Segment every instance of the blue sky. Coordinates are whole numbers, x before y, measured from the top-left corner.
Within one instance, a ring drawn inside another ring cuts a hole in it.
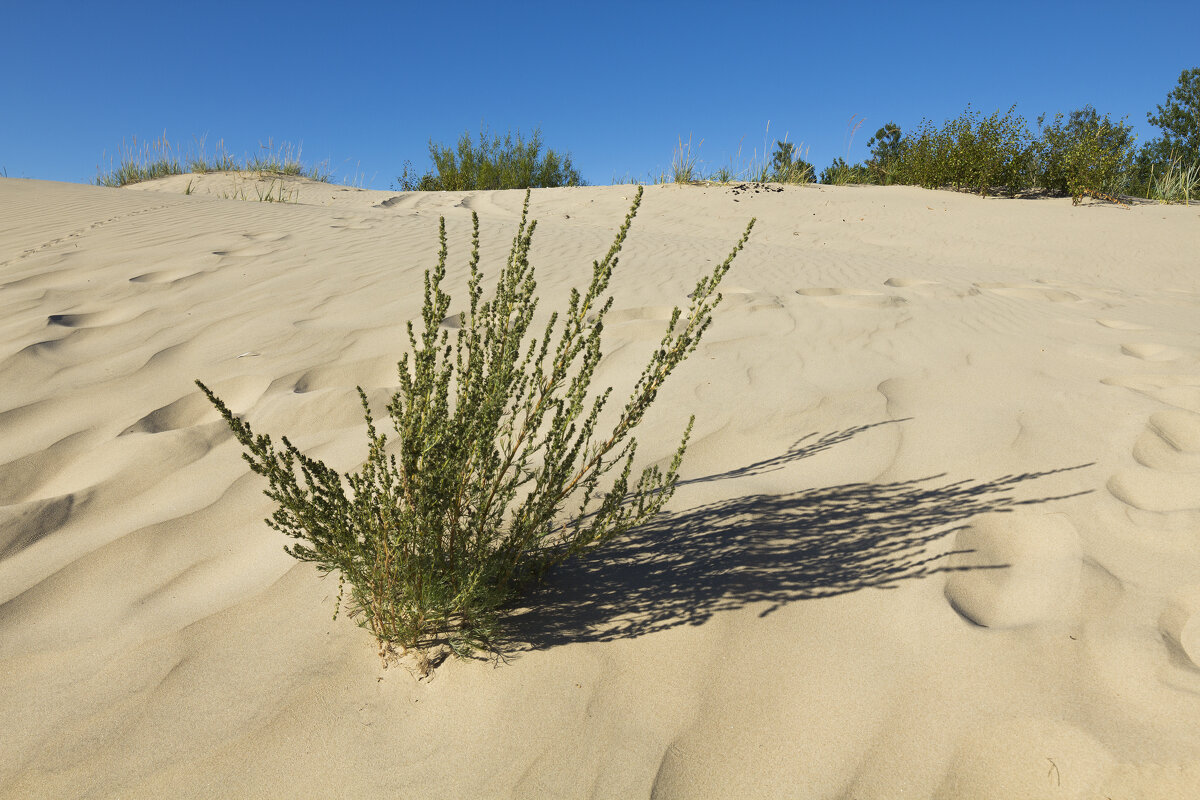
[[[1200,3],[1059,2],[902,3],[525,2],[340,2],[63,3],[0,0],[0,169],[9,176],[87,183],[126,139],[166,136],[183,146],[203,135],[241,158],[269,139],[301,144],[305,161],[329,161],[339,182],[360,176],[363,187],[388,189],[409,158],[419,170],[428,166],[427,141],[453,142],[465,131],[541,128],[547,146],[568,151],[588,182],[602,184],[627,175],[644,179],[667,168],[678,137],[694,139],[705,172],[762,148],[765,136],[803,143],[818,170],[838,156],[862,160],[872,131],[891,119],[907,130],[926,117],[939,123],[962,112],[968,102],[985,113],[1012,105],[1032,123],[1041,112],[1069,111],[1087,104],[1133,124],[1142,141],[1156,134],[1145,115],[1166,98],[1182,70],[1200,66]],[[846,136],[852,115],[866,120],[851,144]]]

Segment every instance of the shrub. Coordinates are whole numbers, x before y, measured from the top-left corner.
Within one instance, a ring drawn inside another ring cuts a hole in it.
[[[1013,115],[1014,105],[1002,117],[998,111],[987,117],[982,117],[969,106],[957,119],[946,121],[940,129],[927,120],[923,120],[916,133],[901,140],[896,148],[898,163],[894,172],[897,182],[917,184],[929,188],[953,187],[957,189],[973,189],[984,195],[998,189],[1014,194],[1026,185],[1030,159],[1031,139],[1024,118]]]
[[[812,164],[804,159],[800,150],[794,143],[783,141],[776,141],[776,149],[772,157],[770,174],[764,179],[781,183],[810,183],[816,180],[815,170]]]
[[[672,370],[696,348],[721,297],[715,290],[752,231],[753,219],[728,257],[697,283],[685,318],[678,307],[608,436],[594,434],[612,388],[588,399],[588,387],[601,356],[601,330],[613,298],[602,299],[643,193],[640,189],[607,255],[593,263],[591,283],[583,294],[572,290],[556,347],[550,350],[559,315],[552,314],[543,334],[525,340],[536,306],[534,272],[527,258],[536,222],[527,223],[528,194],[511,251],[492,298],[484,303],[476,215],[470,256],[469,311],[460,314],[454,348],[443,325],[451,300],[442,288],[447,253],[444,218],[439,226],[440,250],[437,267],[425,273],[421,339],[407,326],[412,352],[399,363],[400,387],[387,406],[398,440],[394,449],[375,427],[364,390],[358,390],[367,424],[368,456],[359,472],[342,477],[323,463],[303,454],[284,436],[281,448],[237,417],[202,382],[196,381],[246,450],[243,457],[270,483],[265,492],[278,505],[268,525],[299,541],[286,552],[326,573],[337,571],[350,588],[348,612],[384,646],[421,647],[445,641],[458,655],[495,641],[502,607],[555,564],[586,552],[655,515],[672,495],[691,428],[690,421],[668,470],[645,468],[632,491],[628,485],[637,442],[630,436]],[[563,521],[559,514],[567,500],[578,501],[578,514]],[[616,467],[618,472],[608,491],[601,491],[600,479]]]
[[[893,122],[889,122],[877,130],[867,143],[872,155],[865,165],[871,174],[872,182],[884,185],[896,182],[896,174],[902,154],[902,130]]]
[[[1105,114],[1102,118],[1091,105],[1071,112],[1065,121],[1062,114],[1055,115],[1053,124],[1045,126],[1045,114],[1037,119],[1042,132],[1035,143],[1031,181],[1047,192],[1071,195],[1077,202],[1086,193],[1115,196],[1127,188],[1134,165],[1135,152],[1133,128],[1123,122],[1114,122]]]
[[[535,129],[528,141],[518,132],[514,137],[510,131],[502,140],[497,134],[489,139],[486,130],[481,131],[477,145],[468,131],[463,133],[455,147],[429,142],[429,153],[434,168],[419,176],[415,175],[410,162],[406,162],[402,175],[397,178],[401,191],[455,191],[541,188],[584,185],[584,181],[573,165],[569,153],[563,155],[549,148],[543,153],[540,129]]]
[[[821,171],[820,183],[832,185],[865,184],[874,182],[872,172],[866,165],[860,164],[850,165],[840,157],[836,157],[830,166]]]

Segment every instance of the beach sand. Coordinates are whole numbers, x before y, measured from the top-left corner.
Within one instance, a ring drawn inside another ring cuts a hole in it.
[[[365,191],[292,179],[277,186],[292,203],[255,202],[264,182],[220,175],[174,177],[122,189],[0,178],[0,797],[144,798],[341,797],[570,798],[1182,798],[1200,794],[1200,207],[988,198],[905,187],[648,187],[613,280],[614,303],[594,384],[623,402],[677,305],[757,217],[754,235],[722,284],[724,298],[700,347],[673,375],[638,431],[640,463],[668,463],[690,414],[697,423],[670,512],[592,560],[559,569],[509,622],[516,642],[503,661],[449,659],[426,677],[402,662],[383,668],[370,635],[333,611],[338,583],[282,552],[289,540],[262,522],[273,508],[226,427],[192,382],[199,377],[260,432],[287,435],[303,450],[343,470],[357,468],[367,449],[356,384],[382,409],[394,387],[408,320],[420,317],[422,271],[436,263],[438,216],[449,229],[448,291],[463,310],[471,211],[480,215],[482,268],[493,279],[508,252],[525,192],[427,193]],[[632,202],[634,186],[534,190],[531,197],[540,319],[586,283]]]

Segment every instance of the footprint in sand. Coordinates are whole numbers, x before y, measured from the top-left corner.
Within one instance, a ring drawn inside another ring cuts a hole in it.
[[[133,283],[162,284],[173,284],[179,281],[203,274],[207,271],[181,268],[157,271],[140,274],[129,279]]]
[[[1121,347],[1121,353],[1143,360],[1155,362],[1172,361],[1190,357],[1195,355],[1194,351],[1170,345],[1152,342],[1125,343]]]
[[[1118,500],[1138,510],[1160,513],[1200,510],[1200,473],[1167,473],[1159,469],[1137,467],[1120,471],[1109,479],[1106,489]]]
[[[1103,379],[1102,384],[1127,388],[1163,403],[1194,412],[1200,413],[1200,375],[1195,374],[1125,376]]]
[[[369,230],[375,227],[374,223],[379,221],[375,219],[369,219],[358,217],[334,217],[335,224],[330,225],[330,228],[337,230]]]
[[[1130,331],[1142,331],[1150,329],[1147,326],[1132,322],[1122,320],[1110,319],[1097,319],[1096,322],[1105,327],[1117,330]]]
[[[269,244],[261,244],[232,248],[224,250],[212,251],[214,255],[221,257],[236,258],[246,258],[267,256],[277,252],[282,248],[272,246]]]
[[[1179,408],[1153,413],[1145,430],[1134,445],[1133,454],[1140,466],[1120,471],[1111,477],[1107,485],[1109,492],[1117,499],[1139,510],[1162,513],[1200,510],[1200,415]]]
[[[246,257],[258,257],[272,254],[279,251],[283,247],[281,243],[291,238],[290,234],[278,232],[242,233],[241,235],[250,243],[244,246],[234,247],[223,250],[212,251],[216,256],[241,258]]]
[[[1040,300],[1060,303],[1081,301],[1083,298],[1073,292],[1062,289],[1044,286],[1014,283],[975,283],[976,287],[999,295],[1027,299]]]
[[[893,288],[903,289],[917,295],[937,298],[958,299],[979,295],[980,291],[976,286],[958,287],[951,286],[939,281],[917,278],[893,277],[884,281],[883,285]]]
[[[828,307],[877,309],[902,306],[908,303],[903,297],[867,289],[857,289],[837,287],[807,287],[795,290],[797,295],[813,299]]]
[[[1135,443],[1133,454],[1136,461],[1145,467],[1175,473],[1200,473],[1200,414],[1180,409],[1171,409],[1152,414],[1146,429]]]
[[[956,535],[953,555],[947,564],[950,571],[944,590],[945,597],[956,611],[969,621],[987,628],[1013,628],[1042,622],[1062,614],[1079,590],[1083,566],[1083,554],[1077,530],[1064,514],[992,513],[977,517]]]
[[[1166,608],[1161,615],[1158,622],[1160,632],[1167,641],[1189,660],[1192,666],[1200,668],[1200,583],[1177,588],[1170,598]]]
[[[913,278],[890,278],[884,281],[884,285],[895,288],[920,288],[931,287],[941,285],[939,282],[929,280]]]

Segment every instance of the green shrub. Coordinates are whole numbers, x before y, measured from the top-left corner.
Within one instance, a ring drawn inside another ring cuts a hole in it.
[[[795,184],[815,182],[816,178],[814,166],[802,157],[802,152],[794,143],[783,141],[777,141],[770,167],[770,174],[763,179],[776,182]]]
[[[897,174],[902,153],[902,130],[893,122],[889,122],[877,130],[867,143],[872,155],[865,165],[872,176],[870,182],[886,185],[897,182]]]
[[[1052,124],[1045,125],[1045,114],[1037,119],[1042,132],[1034,145],[1034,164],[1030,181],[1050,193],[1070,195],[1077,201],[1086,193],[1114,196],[1127,190],[1134,167],[1135,153],[1133,128],[1123,122],[1113,122],[1106,114],[1102,117],[1089,105],[1072,112],[1065,120],[1062,114],[1057,114]]]
[[[419,176],[413,171],[411,162],[406,162],[401,176],[397,178],[401,191],[455,191],[541,188],[584,185],[584,181],[573,165],[569,153],[563,155],[549,148],[543,153],[540,129],[535,129],[528,142],[519,131],[514,137],[510,131],[502,140],[497,134],[489,139],[486,130],[481,131],[477,145],[468,131],[464,133],[455,147],[429,142],[429,152],[433,168]]]
[[[821,171],[820,183],[831,185],[865,184],[874,183],[874,176],[868,166],[861,164],[850,165],[840,157],[836,157],[830,166]]]
[[[716,289],[751,233],[753,219],[729,256],[696,284],[686,316],[676,307],[662,338],[608,435],[596,435],[597,421],[612,388],[588,399],[588,386],[601,357],[601,330],[613,297],[602,298],[643,195],[640,189],[606,257],[593,263],[591,283],[583,294],[572,290],[556,347],[551,347],[559,316],[552,315],[542,335],[525,339],[537,304],[534,275],[527,256],[536,222],[527,223],[529,193],[512,247],[492,298],[484,303],[476,216],[469,267],[469,311],[459,315],[457,337],[452,348],[443,324],[452,300],[442,289],[447,254],[444,219],[439,226],[440,250],[437,268],[426,272],[420,340],[408,323],[411,357],[404,355],[399,365],[400,387],[387,406],[398,440],[394,449],[375,427],[364,391],[358,390],[367,423],[368,458],[358,473],[344,476],[300,452],[285,436],[280,449],[236,416],[203,383],[197,382],[232,430],[253,470],[270,481],[265,493],[278,505],[268,525],[300,541],[286,552],[349,584],[349,613],[384,646],[423,647],[445,641],[459,654],[496,640],[501,611],[519,592],[561,560],[581,555],[655,515],[672,495],[691,428],[690,421],[669,469],[645,468],[632,491],[628,484],[637,441],[630,437],[669,373],[696,348],[721,298]],[[569,499],[579,505],[576,516],[562,520],[559,513]],[[601,490],[600,479],[616,467],[618,472],[609,489]]]
[[[1014,195],[1027,185],[1031,153],[1031,138],[1024,118],[1014,115],[1015,105],[1002,116],[998,111],[984,118],[969,106],[957,119],[947,120],[940,129],[925,119],[913,135],[904,137],[894,148],[897,163],[893,173],[897,182],[915,184],[930,188],[952,187],[975,190],[984,195],[999,189]]]

